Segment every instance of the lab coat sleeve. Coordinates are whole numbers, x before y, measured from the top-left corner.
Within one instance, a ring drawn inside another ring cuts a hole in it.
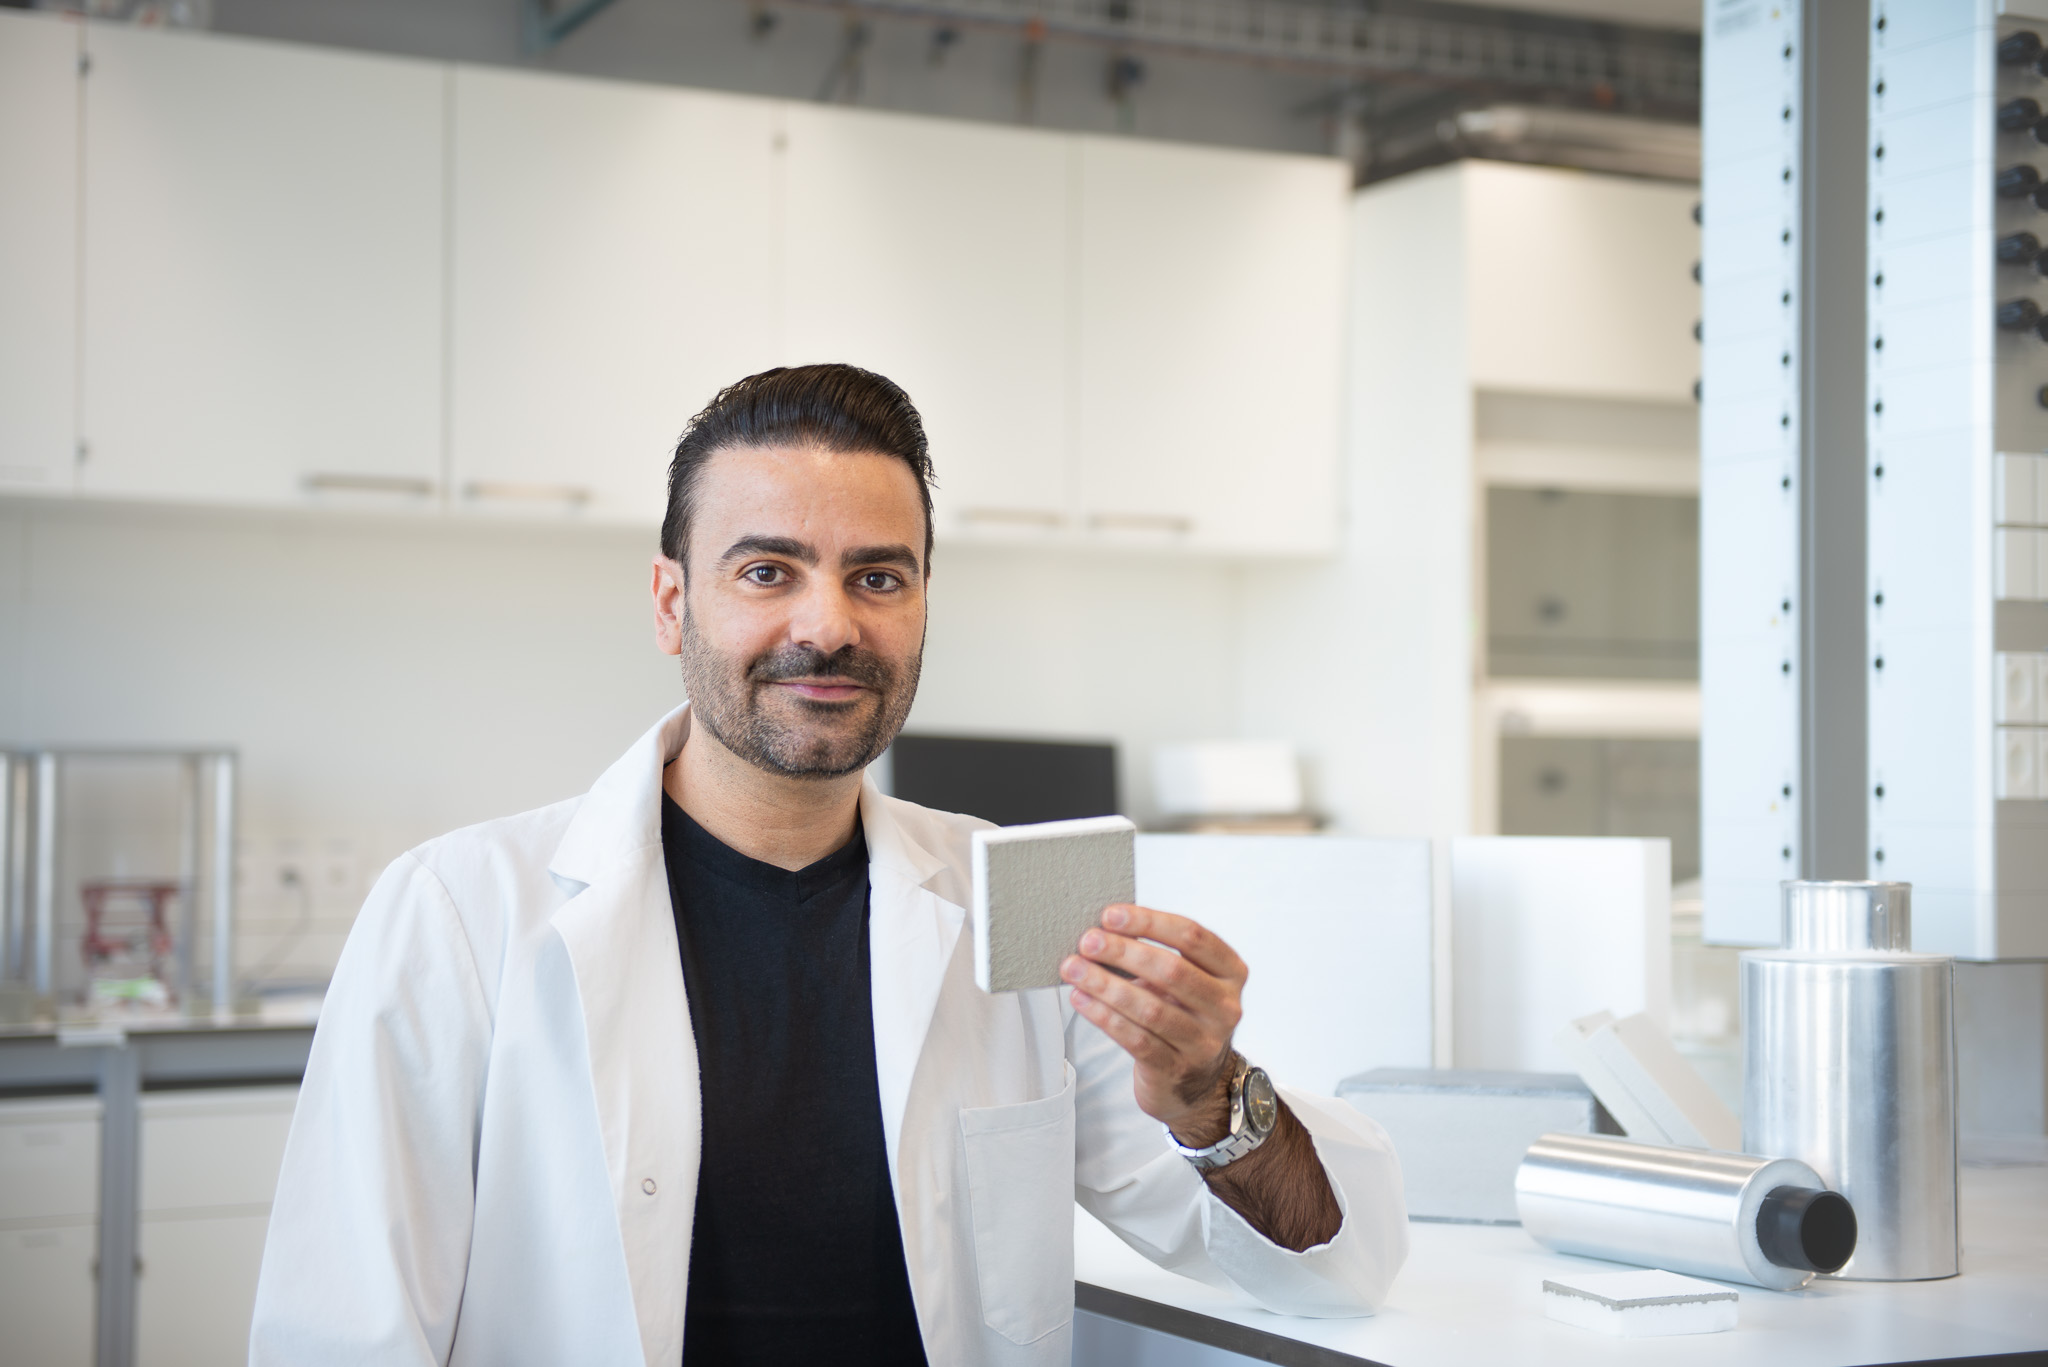
[[[250,1336],[250,1367],[445,1363],[450,1355],[464,1283],[473,1213],[473,1152],[491,1030],[490,1011],[465,929],[443,884],[417,857],[407,854],[392,865],[374,887],[347,941],[321,1014],[286,1147],[263,1257]]]
[[[1330,1241],[1298,1252],[1273,1244],[1216,1196],[1192,1167],[1167,1145],[1163,1128],[1136,1106],[1130,1056],[1093,1025],[1075,1013],[1067,1025],[1068,1055],[1076,1070],[1076,1193],[1080,1205],[1153,1263],[1216,1286],[1241,1292],[1272,1312],[1311,1317],[1361,1316],[1377,1311],[1408,1252],[1408,1230],[1400,1169],[1384,1130],[1342,1103],[1281,1088],[1282,1099],[1308,1131],[1343,1214],[1339,1231]]]

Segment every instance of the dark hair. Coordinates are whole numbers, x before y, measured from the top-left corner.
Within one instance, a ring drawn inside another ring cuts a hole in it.
[[[904,460],[916,477],[925,523],[925,560],[928,568],[932,545],[932,467],[922,419],[904,389],[879,374],[841,362],[772,369],[747,377],[723,389],[687,426],[676,446],[670,468],[668,502],[659,542],[664,556],[684,565],[698,479],[705,462],[718,451],[732,447],[807,446],[844,454],[877,453]]]

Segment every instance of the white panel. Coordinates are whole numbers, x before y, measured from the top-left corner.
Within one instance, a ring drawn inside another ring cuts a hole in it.
[[[144,1217],[139,1228],[138,1251],[142,1267],[136,1285],[137,1367],[214,1367],[247,1361],[249,1329],[268,1218],[266,1214],[194,1218]]]
[[[1343,1077],[1377,1066],[1428,1067],[1431,1061],[1431,860],[1427,841],[1299,837],[1144,835],[1137,840],[1137,893],[1141,903],[1194,918],[1229,942],[1250,967],[1237,1041],[1239,1049],[1283,1083],[1329,1096]]]
[[[141,1101],[140,1208],[144,1213],[238,1206],[266,1206],[272,1200],[297,1093],[296,1086],[151,1093]]]
[[[1998,528],[1993,535],[1994,591],[2000,600],[2030,600],[2036,597],[2036,576],[2035,533],[2029,529]]]
[[[1997,733],[1997,797],[2004,800],[2028,800],[2044,796],[2040,786],[2038,732],[2031,727],[2000,727]]]
[[[1085,136],[1080,140],[1078,426],[1084,532],[1100,542],[1302,554],[1332,550],[1336,537],[1348,167],[1335,159],[1280,156]]]
[[[94,1360],[96,1227],[87,1223],[48,1227],[0,1230],[0,1340],[0,1350],[11,1367],[88,1367]]]
[[[1707,25],[1703,35],[1703,165],[1701,417],[1702,691],[1702,871],[1705,935],[1720,942],[1774,943],[1779,933],[1777,882],[1797,871],[1799,818],[1798,603],[1798,225],[1800,106],[1798,49],[1801,7],[1788,3],[1745,10]]]
[[[100,1103],[95,1099],[0,1101],[0,1221],[74,1219],[89,1221],[98,1217]]]
[[[2036,483],[2038,457],[2025,453],[2001,453],[1995,457],[1994,516],[1999,525],[2035,525]]]
[[[772,102],[711,93],[460,66],[453,72],[450,494],[455,509],[481,515],[610,521],[654,527],[664,514],[668,460],[683,426],[725,385],[787,359],[780,342],[780,107]]]
[[[1471,383],[1479,388],[1689,401],[1699,373],[1699,351],[1692,334],[1701,295],[1690,271],[1700,252],[1700,232],[1692,218],[1696,188],[1479,160],[1467,166]]]
[[[939,482],[935,497],[939,534],[953,536],[1046,535],[1069,523],[1073,509],[1070,414],[1072,139],[1050,133],[793,104],[788,125],[787,355],[794,361],[846,360],[880,372],[903,385],[924,416]]]
[[[306,478],[329,474],[437,483],[441,456],[444,69],[425,63],[215,37],[96,25],[87,29],[92,58],[85,129],[87,178],[83,491],[109,495],[275,504],[306,502]],[[420,493],[386,493],[393,507],[431,503]]]
[[[1997,656],[1996,675],[1999,690],[1996,719],[2000,724],[2031,723],[2041,720],[2039,686],[2041,681],[2039,663],[2044,657],[2028,653],[2002,653]]]
[[[1464,838],[1451,841],[1454,1055],[1457,1067],[1570,1072],[1572,1067],[1553,1039],[1570,1020],[1604,1009],[1623,1016],[1645,1011],[1660,1028],[1669,1028],[1669,843],[1662,840],[1518,838]]]
[[[78,24],[52,16],[0,13],[0,187],[0,353],[0,493],[61,493],[69,490],[73,465],[76,374]]]

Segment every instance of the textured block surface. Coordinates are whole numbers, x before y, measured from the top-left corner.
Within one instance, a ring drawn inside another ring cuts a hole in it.
[[[1134,825],[1123,817],[1101,817],[977,831],[973,834],[972,859],[976,981],[984,991],[1008,991],[1057,986],[1059,965],[1109,904],[1135,900]]]
[[[1736,1328],[1739,1294],[1718,1284],[1663,1271],[1640,1271],[1582,1274],[1543,1281],[1543,1298],[1546,1315],[1551,1319],[1620,1337],[1642,1337],[1717,1332]]]

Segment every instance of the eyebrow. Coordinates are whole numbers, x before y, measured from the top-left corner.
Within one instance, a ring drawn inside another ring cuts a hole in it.
[[[908,570],[914,575],[921,573],[921,561],[909,546],[898,543],[851,548],[841,556],[842,568],[850,569],[860,565],[891,565]]]
[[[815,548],[794,538],[753,535],[738,539],[722,554],[717,563],[722,565],[749,556],[759,554],[774,555],[796,560],[804,564],[815,566],[819,560]]]

